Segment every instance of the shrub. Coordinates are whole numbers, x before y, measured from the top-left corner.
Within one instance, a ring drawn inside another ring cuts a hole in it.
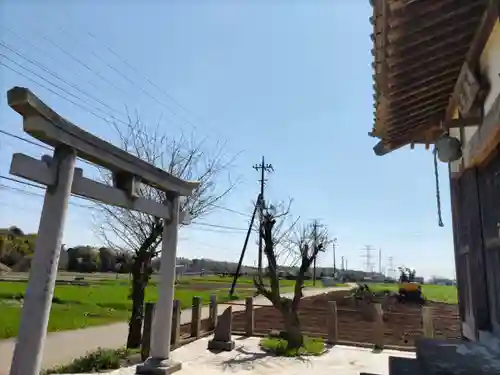
[[[303,345],[300,349],[296,350],[291,350],[287,348],[288,344],[285,338],[273,337],[267,337],[263,338],[260,342],[260,346],[263,351],[274,354],[278,356],[288,357],[307,356],[319,356],[325,352],[325,346],[324,342],[320,339],[312,338],[305,336]]]
[[[57,367],[43,372],[43,375],[63,373],[90,373],[99,372],[103,370],[111,370],[120,368],[123,362],[131,355],[136,352],[124,348],[116,350],[98,348],[96,351],[89,353],[85,356],[75,360],[70,364]]]

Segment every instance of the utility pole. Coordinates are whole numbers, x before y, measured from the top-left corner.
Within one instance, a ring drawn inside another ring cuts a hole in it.
[[[259,224],[258,255],[258,272],[260,276],[262,273],[262,230],[263,210],[265,206],[264,191],[265,181],[266,181],[265,177],[265,173],[274,171],[272,164],[265,164],[265,159],[262,155],[262,160],[260,164],[256,164],[252,167],[258,172],[260,169],[261,174],[260,185],[260,196],[259,219]]]
[[[333,273],[332,277],[335,278],[336,276],[336,243],[336,239],[335,239],[332,244],[333,252]]]
[[[313,253],[317,252],[316,251],[317,245],[317,230],[318,224],[316,220],[315,220],[313,224]],[[313,286],[316,286],[316,261],[317,255],[316,255],[313,260]]]
[[[346,268],[344,266],[344,256],[341,256],[341,268],[344,272]]]
[[[379,266],[379,274],[382,274],[382,252],[380,247],[379,250],[378,258]]]
[[[231,287],[229,294],[231,296],[233,296],[235,288],[241,269],[242,264],[246,250],[249,239],[257,211],[260,203],[260,199],[261,197],[259,196],[255,204],[254,209],[246,236],[240,257],[237,267],[235,275],[234,275]]]
[[[319,243],[318,238],[318,228],[320,228],[324,226],[320,224],[319,224],[318,220],[314,220],[313,224],[313,254],[315,254],[313,261],[313,286],[317,285],[316,284],[316,279],[317,259],[318,255],[319,257],[319,252],[324,252],[325,250],[323,246],[323,243]]]

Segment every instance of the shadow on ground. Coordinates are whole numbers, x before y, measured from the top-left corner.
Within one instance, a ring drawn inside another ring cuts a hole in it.
[[[251,351],[247,350],[242,346],[240,346],[235,348],[236,355],[233,357],[223,361],[220,365],[224,370],[235,370],[235,369],[252,370],[257,366],[267,367],[266,363],[262,360],[268,357],[276,357],[276,355],[267,352],[257,351]],[[308,358],[304,356],[296,356],[298,357],[289,358],[290,360],[294,360],[306,363],[310,362]]]

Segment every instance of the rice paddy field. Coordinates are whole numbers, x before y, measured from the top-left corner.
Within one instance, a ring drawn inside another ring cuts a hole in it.
[[[130,315],[131,302],[129,298],[130,288],[130,282],[127,275],[103,274],[86,274],[60,273],[55,290],[49,323],[49,331],[71,330],[90,326],[107,324],[119,321],[126,321]],[[0,339],[16,336],[19,325],[22,304],[27,285],[26,274],[9,274],[7,279],[4,275],[0,282]],[[232,281],[231,277],[222,277],[217,276],[185,276],[180,278],[175,293],[175,299],[180,301],[182,308],[190,308],[193,296],[200,296],[204,304],[208,303],[210,296],[215,294],[221,303],[229,299],[228,292]],[[251,277],[241,277],[237,282],[236,293],[238,298],[243,298],[254,295],[255,291]],[[155,302],[157,297],[157,279],[153,278],[146,290],[146,302]],[[293,281],[282,280],[282,287],[284,292],[293,290]]]
[[[426,299],[430,301],[447,303],[450,304],[458,304],[458,295],[456,286],[439,285],[423,284],[422,287],[422,291]],[[371,291],[377,292],[375,291],[389,290],[394,292],[398,292],[398,284],[371,283],[367,283]]]

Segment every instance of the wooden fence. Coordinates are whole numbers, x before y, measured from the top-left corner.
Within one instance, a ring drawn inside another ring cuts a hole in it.
[[[302,323],[314,321],[316,315],[321,320],[316,322],[320,328],[315,330],[306,323],[303,328],[305,334],[322,338],[331,345],[339,344],[372,347],[381,349],[386,348],[413,350],[413,345],[405,345],[406,349],[397,345],[388,345],[386,341],[387,332],[386,328],[387,316],[400,314],[403,319],[405,314],[384,312],[380,303],[371,304],[371,311],[369,319],[365,316],[359,316],[359,323],[363,322],[366,335],[363,339],[358,341],[345,339],[349,338],[350,332],[341,332],[338,327],[342,325],[342,314],[363,314],[354,309],[338,308],[336,301],[329,301],[326,308],[309,308],[300,310],[299,315]],[[190,322],[181,325],[181,313],[180,302],[175,299],[173,309],[171,341],[171,345],[175,348],[198,339],[212,334],[217,324],[218,312],[218,304],[215,294],[210,297],[208,318],[203,318],[202,311],[203,306],[201,297],[193,297]],[[273,312],[274,316],[280,316],[279,312],[269,305],[256,305],[252,297],[247,297],[244,306],[240,303],[230,302],[221,303],[221,308],[228,305],[241,306],[240,311],[233,309],[233,334],[245,336],[266,336],[270,330],[282,330],[282,321],[273,327],[256,327],[255,315],[257,310]],[[143,359],[148,357],[150,348],[151,330],[154,308],[154,303],[146,303],[141,352]],[[418,335],[430,338],[435,336],[433,312],[431,307],[423,307],[421,313],[421,322]],[[270,324],[275,324],[271,320]]]

